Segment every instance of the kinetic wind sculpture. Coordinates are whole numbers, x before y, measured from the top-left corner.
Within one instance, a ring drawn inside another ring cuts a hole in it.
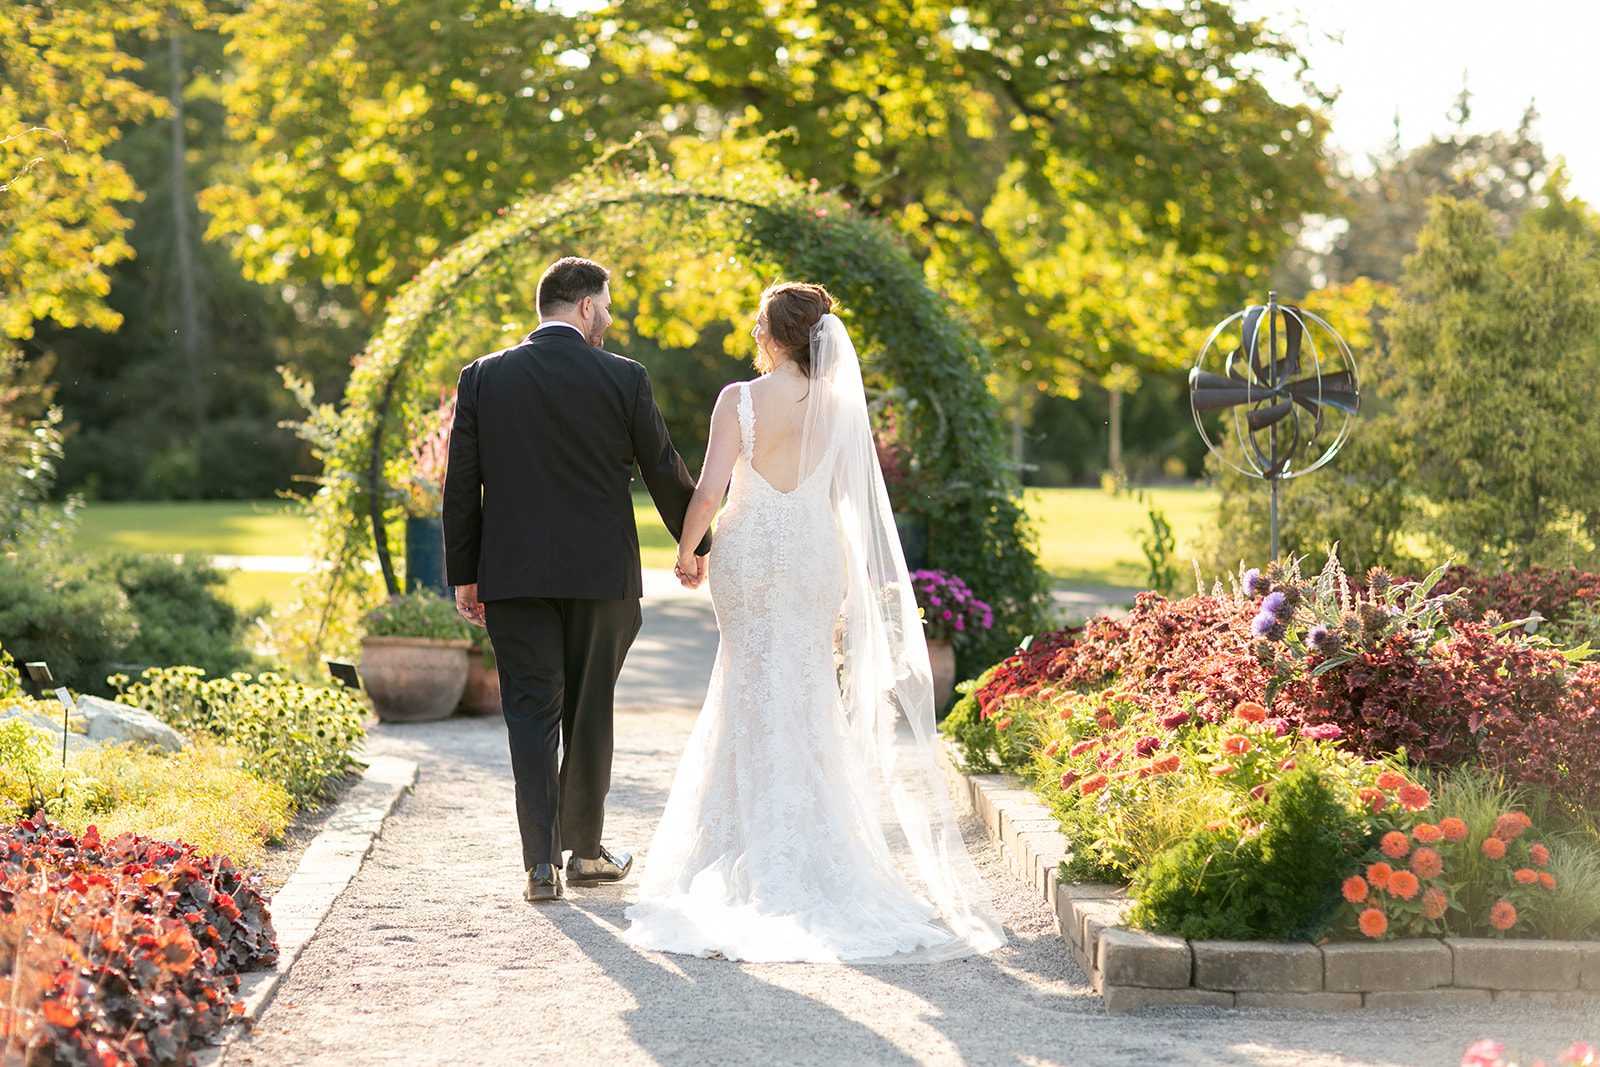
[[[1327,321],[1298,307],[1277,304],[1275,291],[1264,305],[1251,305],[1225,319],[1212,330],[1189,376],[1191,405],[1195,422],[1210,451],[1236,471],[1268,481],[1270,489],[1272,559],[1278,558],[1278,499],[1280,482],[1313,472],[1332,460],[1349,437],[1359,406],[1357,367],[1349,347]],[[1231,428],[1237,450],[1227,450],[1207,431],[1204,414],[1223,411],[1222,430]]]

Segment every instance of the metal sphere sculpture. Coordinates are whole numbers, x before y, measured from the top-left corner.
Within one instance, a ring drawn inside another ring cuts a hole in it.
[[[1197,428],[1211,453],[1242,474],[1269,482],[1271,498],[1271,555],[1278,558],[1278,495],[1280,482],[1308,474],[1330,462],[1348,440],[1360,405],[1356,362],[1347,344],[1327,321],[1304,309],[1276,303],[1276,293],[1269,293],[1267,305],[1251,305],[1221,321],[1210,333],[1189,375],[1191,407]],[[1208,430],[1203,415],[1223,411],[1222,430],[1231,428],[1236,450],[1225,449]]]

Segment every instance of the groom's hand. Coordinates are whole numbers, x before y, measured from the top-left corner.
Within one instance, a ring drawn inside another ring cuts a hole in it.
[[[486,627],[483,604],[479,601],[477,593],[477,583],[457,587],[455,591],[458,614],[471,624],[481,627]]]

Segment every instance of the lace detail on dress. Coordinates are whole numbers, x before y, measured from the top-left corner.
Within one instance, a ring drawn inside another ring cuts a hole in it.
[[[750,389],[740,384],[741,452],[717,526],[708,579],[721,637],[706,701],[685,749],[666,808],[643,866],[639,902],[628,909],[627,940],[645,948],[745,960],[829,962],[884,957],[950,942],[954,935],[936,922],[934,907],[916,893],[898,870],[881,823],[868,770],[851,737],[834,661],[834,635],[845,592],[844,551],[831,500],[831,462],[805,476],[792,492],[776,491],[751,465],[756,427]]]
[[[740,382],[739,387],[739,398],[737,409],[740,431],[741,456],[748,462],[752,459],[754,447],[754,414],[752,394],[747,382]]]

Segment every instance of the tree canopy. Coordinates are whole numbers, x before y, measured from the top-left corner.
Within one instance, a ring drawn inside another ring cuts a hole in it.
[[[391,0],[289,0],[248,6],[228,23],[238,71],[229,93],[234,135],[246,151],[239,168],[207,192],[213,234],[232,239],[255,279],[349,284],[372,310],[439,252],[516,196],[543,191],[639,131],[716,144],[788,130],[767,144],[786,172],[883,218],[909,241],[931,286],[955,298],[1012,372],[1059,389],[1118,363],[1166,365],[1181,357],[1199,308],[1229,306],[1284,248],[1290,223],[1321,200],[1323,121],[1312,108],[1275,101],[1255,72],[1263,62],[1298,62],[1286,43],[1217,0],[1153,7],[1126,0],[1039,4],[991,0],[955,7],[914,0],[771,5],[721,0],[703,4],[634,0],[571,16],[532,5],[466,0],[420,5]]]

